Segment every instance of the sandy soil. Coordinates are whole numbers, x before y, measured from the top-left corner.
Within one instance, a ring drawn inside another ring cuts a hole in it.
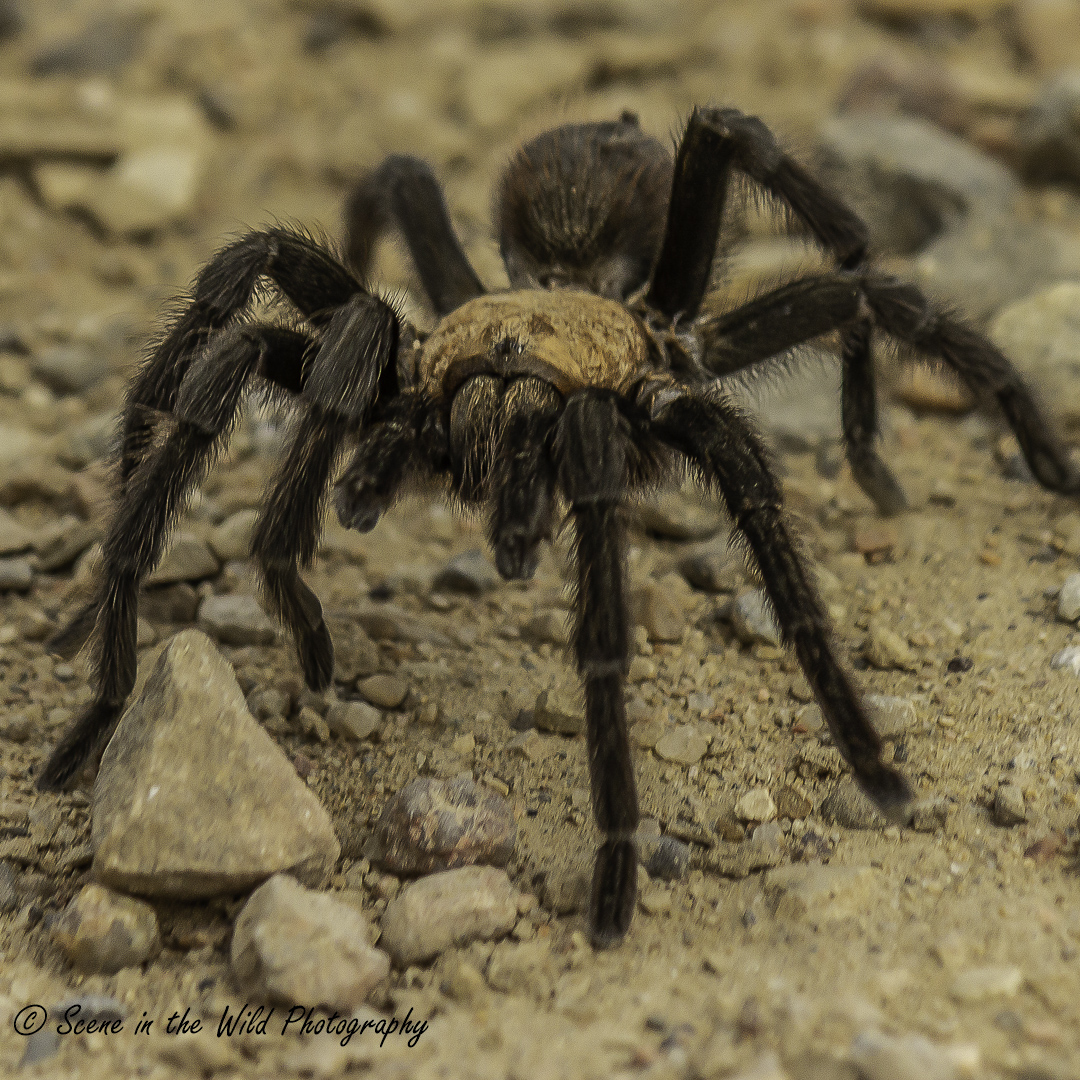
[[[708,757],[689,769],[637,752],[643,811],[677,836],[708,838],[681,882],[649,882],[627,942],[599,955],[585,944],[583,915],[539,913],[530,940],[448,951],[433,966],[394,973],[383,1005],[433,1018],[417,1048],[340,1048],[314,1039],[179,1040],[74,1035],[28,1076],[340,1075],[350,1070],[377,1076],[722,1076],[759,1065],[762,1077],[853,1077],[870,1032],[906,1040],[903,1069],[864,1076],[1080,1077],[1080,890],[1075,868],[1080,756],[1076,676],[1049,661],[1080,636],[1055,617],[1054,591],[1075,568],[1076,553],[1054,528],[1070,505],[1006,474],[1010,450],[991,421],[917,413],[897,403],[887,411],[883,447],[913,499],[884,558],[872,562],[853,549],[856,533],[879,521],[845,469],[825,479],[812,452],[779,452],[787,493],[822,577],[841,647],[865,691],[907,698],[917,715],[891,751],[934,810],[918,829],[843,829],[819,813],[840,769],[803,717],[797,669],[785,655],[742,645],[716,613],[726,599],[692,591],[672,576],[681,545],[633,533],[630,568],[635,582],[661,578],[686,615],[682,644],[647,646],[659,674],[631,695],[687,719],[687,694],[710,692],[717,735]],[[180,109],[176,135],[202,172],[169,221],[133,238],[104,229],[91,212],[65,212],[56,161],[81,182],[102,164],[63,149],[44,175],[37,157],[12,159],[0,177],[0,319],[31,351],[0,356],[0,424],[34,433],[34,453],[48,453],[80,422],[112,407],[164,302],[231,233],[279,218],[336,234],[347,181],[391,151],[419,152],[434,161],[473,263],[491,287],[505,282],[489,222],[490,195],[505,155],[524,137],[562,119],[611,117],[628,107],[663,138],[696,101],[724,101],[764,117],[795,148],[807,148],[853,72],[870,56],[929,61],[1031,87],[1037,75],[987,4],[956,3],[972,20],[943,19],[914,32],[903,19],[869,19],[841,0],[571,4],[229,0],[102,5],[81,0],[34,0],[24,31],[0,46],[4,93],[56,94],[54,111],[89,129],[119,101]],[[537,761],[508,752],[509,720],[544,687],[571,682],[559,648],[523,642],[520,629],[535,612],[565,606],[561,548],[546,556],[535,580],[439,609],[406,590],[395,601],[437,627],[475,630],[474,645],[451,651],[440,669],[429,647],[383,646],[383,666],[410,679],[409,707],[389,715],[379,744],[321,743],[294,728],[276,737],[311,766],[309,781],[350,840],[333,887],[355,885],[365,823],[410,778],[466,768],[508,794],[521,816],[510,876],[527,892],[574,874],[593,849],[584,740],[544,734]],[[23,903],[0,919],[0,1071],[15,1073],[25,1046],[9,1020],[23,1004],[105,992],[154,1017],[190,1006],[215,1016],[236,994],[228,973],[228,904],[161,907],[166,949],[147,967],[87,978],[71,971],[44,927],[86,878],[53,853],[19,863]],[[70,607],[72,571],[37,574],[31,591],[0,595],[3,709],[36,717],[26,741],[0,740],[0,805],[59,806],[72,848],[88,838],[86,795],[37,796],[31,774],[87,691],[85,670],[58,667],[40,641]],[[361,544],[330,543],[310,580],[340,624],[367,590],[404,566],[429,575],[454,554],[483,543],[480,526],[411,498]],[[829,883],[809,903],[756,870],[741,878],[716,873],[717,822],[754,785],[791,789],[815,810],[783,825],[785,861],[822,867]],[[267,426],[249,421],[187,524],[207,530],[211,512],[253,505],[266,465]],[[4,498],[23,525],[45,530],[68,508],[95,519],[96,467],[50,497],[48,468],[29,486],[5,481],[28,465],[6,454]],[[132,53],[103,72],[100,44],[81,71],[31,76],[50,46],[77,33],[104,10],[130,20],[112,35]],[[59,341],[107,351],[107,373],[85,391],[61,396],[32,375],[33,357]],[[285,645],[228,651],[244,686],[300,686],[293,652]],[[911,647],[912,670],[879,671],[859,659],[871,617],[886,621]],[[404,255],[389,243],[380,253],[379,278],[421,323],[431,323]],[[1027,211],[1080,233],[1080,201],[1064,189],[1032,194]],[[1028,821],[1009,829],[994,824],[992,802],[1005,780],[1023,790]],[[918,1067],[919,1037],[930,1041],[933,1065]],[[433,726],[417,719],[431,701],[442,718]],[[237,589],[227,572],[209,589]],[[365,878],[372,912],[384,904]]]

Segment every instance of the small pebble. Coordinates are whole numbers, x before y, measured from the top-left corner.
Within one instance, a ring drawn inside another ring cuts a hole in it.
[[[260,997],[287,1004],[320,1005],[345,1011],[356,1009],[388,975],[390,966],[387,954],[371,946],[372,928],[360,910],[328,893],[306,889],[286,874],[276,874],[253,893],[237,918],[231,945],[231,971],[241,986]]]
[[[1058,595],[1057,614],[1059,619],[1065,622],[1074,622],[1080,619],[1080,573],[1069,574],[1065,580]]]
[[[860,1080],[958,1080],[962,1077],[980,1076],[981,1061],[978,1047],[966,1044],[939,1045],[920,1035],[910,1034],[895,1036],[872,1030],[859,1033],[852,1042],[851,1058],[857,1068]]]
[[[84,887],[70,903],[53,928],[53,938],[73,965],[82,972],[111,974],[123,968],[141,964],[157,951],[159,944],[158,924],[154,910],[149,904],[115,893],[97,884],[91,884]]]
[[[799,820],[806,818],[813,811],[813,804],[790,785],[786,785],[778,789],[775,796],[776,816],[782,819]]]
[[[1015,997],[1022,987],[1024,980],[1021,970],[1017,967],[1009,965],[973,968],[960,972],[956,977],[951,988],[951,995],[960,1002],[970,1003],[1005,998]]]
[[[357,689],[369,703],[381,708],[395,709],[402,705],[408,693],[408,684],[402,679],[395,676],[383,674],[376,674],[360,680],[357,684]]]
[[[904,697],[888,695],[868,694],[864,698],[874,728],[883,739],[894,739],[912,728],[918,718],[912,702]]]
[[[751,789],[742,795],[735,804],[735,814],[741,821],[750,822],[763,822],[770,821],[777,815],[777,808],[767,788],[759,786]]]
[[[691,850],[688,844],[671,836],[638,836],[638,850],[642,865],[651,877],[667,881],[681,880],[689,870]]]
[[[349,702],[336,702],[327,710],[326,721],[331,731],[346,738],[359,741],[371,738],[379,731],[381,723],[381,713],[369,704],[362,702],[351,701]]]
[[[408,886],[389,903],[383,916],[380,946],[386,949],[396,965],[401,968],[427,960],[453,946],[462,946],[474,941],[502,937],[511,931],[518,919],[517,894],[505,871],[490,867],[470,866],[429,875]]]
[[[1027,820],[1028,814],[1023,792],[1016,784],[1003,784],[997,790],[993,805],[993,817],[995,824],[1004,827],[1012,827],[1020,824]]]
[[[899,669],[913,671],[918,668],[913,652],[906,642],[883,619],[874,617],[870,620],[867,638],[863,647],[863,653],[866,659],[872,666],[881,670]]]

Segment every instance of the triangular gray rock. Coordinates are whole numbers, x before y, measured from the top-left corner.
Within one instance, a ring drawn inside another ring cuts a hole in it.
[[[139,698],[126,710],[104,756],[95,786],[92,822],[95,876],[103,883],[130,893],[189,899],[245,891],[278,871],[287,871],[307,884],[320,885],[335,865],[340,850],[329,816],[275,743],[249,713],[232,669],[203,633],[189,629],[177,635],[163,651]]]

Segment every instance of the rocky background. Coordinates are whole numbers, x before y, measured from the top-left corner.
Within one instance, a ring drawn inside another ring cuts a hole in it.
[[[90,691],[84,661],[55,661],[42,646],[91,581],[108,500],[105,461],[124,384],[166,304],[229,235],[279,219],[335,235],[348,182],[395,150],[432,160],[473,263],[491,288],[505,283],[489,221],[492,186],[514,145],[552,123],[637,111],[646,130],[673,135],[695,101],[731,104],[761,116],[868,217],[880,265],[959,305],[1027,371],[1070,440],[1080,437],[1080,3],[1076,0],[184,0],[0,0],[0,1072],[26,1076],[737,1077],[747,1080],[946,1080],[981,1076],[1059,1080],[1080,1075],[1080,885],[1077,878],[1080,511],[1033,484],[1011,435],[941,373],[902,366],[882,347],[883,444],[914,506],[901,519],[881,520],[851,480],[838,445],[836,364],[825,354],[737,392],[762,418],[846,658],[921,801],[909,826],[885,828],[857,793],[712,504],[685,490],[632,509],[630,561],[637,624],[629,703],[644,812],[640,909],[621,949],[592,953],[582,911],[593,845],[580,700],[565,658],[567,545],[559,538],[528,585],[500,583],[483,549],[483,530],[428,497],[409,498],[366,537],[328,523],[311,583],[325,603],[339,649],[336,694],[321,699],[304,692],[291,646],[260,610],[246,552],[255,506],[280,440],[278,417],[253,405],[143,595],[139,692],[92,788],[41,797],[33,773]],[[752,200],[733,220],[716,303],[733,302],[821,260]],[[276,1034],[291,1003],[376,1023],[390,1016],[428,1023],[420,1038]],[[378,277],[422,327],[432,324],[408,261],[389,241],[379,253]],[[250,1002],[279,1003],[271,1033],[215,1037],[219,1017]],[[70,1005],[124,1033],[56,1036],[55,1019]],[[13,1028],[27,1003],[47,1006],[54,1020],[30,1039]],[[185,1010],[208,1030],[166,1036],[166,1019]]]

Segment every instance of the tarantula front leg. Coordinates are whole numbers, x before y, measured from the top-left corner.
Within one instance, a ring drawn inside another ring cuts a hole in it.
[[[53,650],[77,651],[97,623],[98,637],[92,664],[96,674],[96,696],[54,749],[38,778],[40,790],[59,790],[69,783],[87,761],[100,756],[136,679],[137,596],[142,579],[159,561],[169,533],[190,492],[206,472],[216,447],[231,425],[250,377],[263,367],[272,353],[274,365],[285,366],[291,361],[298,371],[309,340],[301,334],[272,327],[255,327],[224,333],[187,366],[163,441],[147,455],[120,490],[118,504],[104,542],[100,589],[67,629],[49,643]]]
[[[398,320],[392,309],[378,298],[363,293],[353,296],[332,318],[310,367],[300,397],[302,410],[289,447],[270,483],[252,535],[251,550],[273,612],[293,634],[305,679],[312,691],[326,690],[333,677],[333,646],[318,598],[300,577],[299,569],[309,567],[315,558],[323,504],[333,469],[346,435],[362,424],[382,373],[397,360]]]
[[[362,290],[358,281],[327,251],[313,239],[295,230],[272,228],[247,234],[218,252],[198,274],[190,298],[128,388],[125,403],[118,479],[122,488],[149,445],[157,418],[163,413],[171,413],[188,367],[213,335],[247,313],[262,278],[267,277],[315,327],[325,324],[329,315]]]
[[[629,660],[630,623],[625,580],[623,529],[619,515],[627,477],[626,441],[628,432],[614,394],[588,389],[569,398],[557,426],[555,448],[559,484],[569,504],[575,537],[577,567],[575,657],[584,682],[587,735],[594,817],[606,837],[596,856],[591,894],[590,931],[594,946],[605,947],[619,943],[629,928],[636,900],[637,858],[633,837],[640,818],[625,712],[624,680]]]
[[[847,675],[835,657],[825,612],[782,513],[780,490],[767,464],[765,453],[743,416],[726,400],[688,393],[660,406],[652,422],[655,434],[686,456],[720,491],[735,524],[746,539],[786,642],[792,647],[821,708],[836,745],[852,767],[857,780],[889,820],[902,821],[913,794],[901,774],[880,761],[881,744]]]
[[[368,275],[376,241],[389,225],[395,225],[404,237],[425,290],[438,314],[445,315],[468,300],[485,293],[483,286],[467,258],[454,231],[441,189],[429,165],[421,159],[404,155],[392,155],[376,170],[361,180],[349,195],[345,210],[346,248],[350,264],[362,277]]]

